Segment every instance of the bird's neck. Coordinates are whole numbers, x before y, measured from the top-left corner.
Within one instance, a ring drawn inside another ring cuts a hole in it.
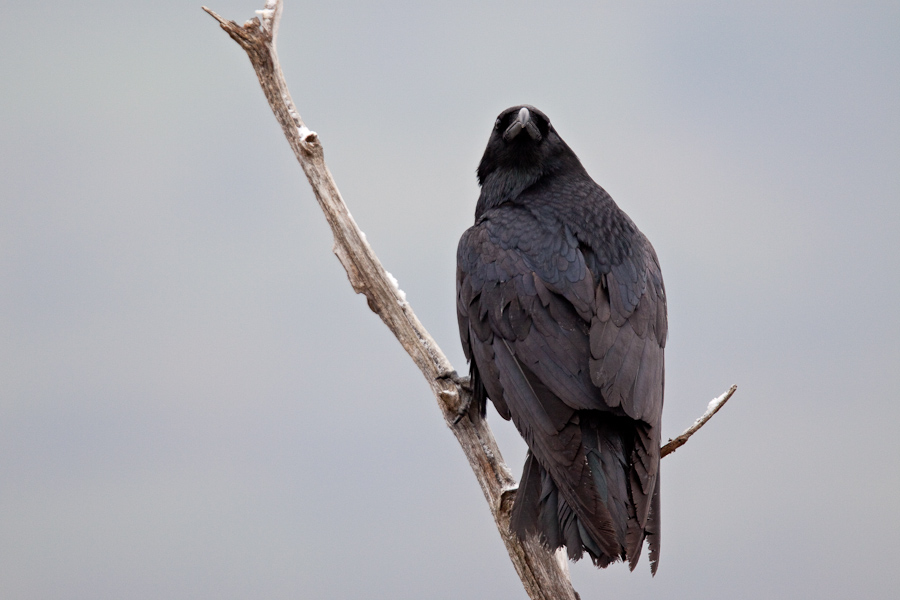
[[[479,199],[476,206],[475,218],[478,219],[484,212],[516,198],[526,189],[542,178],[543,172],[539,166],[531,168],[498,169],[488,175],[482,185]]]

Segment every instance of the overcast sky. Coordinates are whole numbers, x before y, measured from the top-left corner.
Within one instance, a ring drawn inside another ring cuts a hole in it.
[[[6,4],[0,60],[0,597],[20,599],[525,599],[474,477],[420,374],[361,296],[355,296],[331,248],[330,232],[239,47],[192,1],[125,2]],[[674,437],[734,382],[740,390],[723,412],[662,466],[662,563],[654,579],[645,557],[636,571],[575,564],[572,578],[582,598],[788,599],[896,598],[900,543],[900,316],[900,5],[896,2],[429,2],[287,1],[278,44],[286,77],[306,124],[320,134],[330,168],[355,218],[423,321],[459,371],[465,370],[454,309],[455,244],[471,221],[478,192],[474,171],[497,113],[512,104],[531,103],[545,112],[594,177],[651,239],[659,255],[668,291],[670,329],[663,436]],[[488,416],[514,472],[520,472],[525,446],[491,408]],[[263,0],[205,0],[221,15],[243,22]]]

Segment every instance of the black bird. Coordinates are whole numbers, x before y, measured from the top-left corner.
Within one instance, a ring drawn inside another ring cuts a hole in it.
[[[664,378],[664,349],[667,332],[666,298],[658,258],[649,241],[588,173],[542,112],[529,105],[509,108],[499,115],[476,173],[482,190],[475,210],[475,224],[462,235],[457,254],[457,311],[462,344],[469,363],[473,395],[470,413],[484,418],[487,397],[504,419],[511,419],[529,447],[510,526],[520,538],[536,534],[550,550],[566,546],[569,559],[578,560],[585,552],[601,568],[621,559],[635,569],[645,538],[649,546],[651,572],[657,571],[660,543],[659,465]]]

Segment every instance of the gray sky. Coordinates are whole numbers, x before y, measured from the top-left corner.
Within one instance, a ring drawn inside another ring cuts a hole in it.
[[[349,284],[331,249],[330,233],[265,101],[245,55],[194,2],[98,2],[47,2],[38,10],[7,4],[0,62],[0,597],[23,599],[525,598],[474,478],[414,364]],[[464,370],[454,311],[455,247],[460,234],[471,223],[477,192],[474,171],[496,114],[512,104],[531,103],[545,111],[588,169],[654,242],[666,277],[670,315],[664,437],[676,435],[733,382],[741,387],[730,405],[663,466],[663,538],[660,570],[573,566],[573,581],[583,598],[890,598],[896,594],[895,558],[900,550],[900,403],[900,316],[900,6],[895,2],[570,2],[320,2],[287,1],[279,52],[300,113],[324,141],[326,157],[351,211],[421,318],[459,370]],[[513,470],[519,472],[525,448],[512,428],[491,412],[489,417]],[[243,22],[263,2],[206,0],[220,14]]]

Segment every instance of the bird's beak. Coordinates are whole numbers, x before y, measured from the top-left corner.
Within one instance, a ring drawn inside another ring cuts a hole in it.
[[[530,112],[526,107],[522,107],[519,111],[516,118],[506,130],[503,135],[504,140],[509,142],[521,133],[524,129],[534,141],[540,141],[542,136],[536,124],[531,118]]]

